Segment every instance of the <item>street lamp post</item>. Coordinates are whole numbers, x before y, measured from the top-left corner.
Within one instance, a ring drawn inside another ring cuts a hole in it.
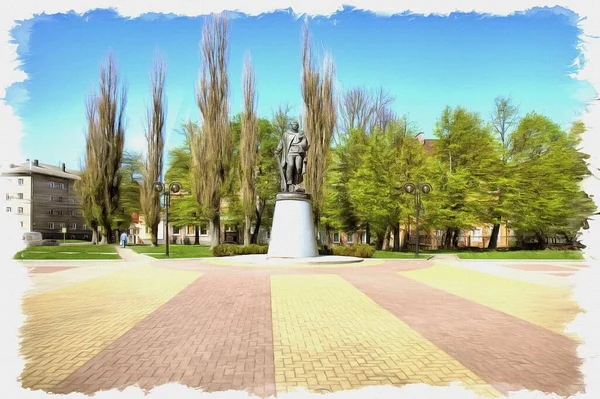
[[[403,187],[405,192],[409,194],[413,194],[415,199],[416,233],[416,237],[415,258],[418,258],[419,252],[419,218],[421,203],[421,192],[428,194],[431,190],[431,185],[427,183],[421,183],[415,184],[408,182]]]
[[[168,212],[170,201],[170,192],[177,193],[181,190],[181,184],[178,182],[173,182],[168,185],[164,184],[161,182],[155,182],[153,186],[154,186],[154,190],[158,193],[162,192],[164,200],[165,208],[165,257],[169,257],[169,244],[168,225],[169,221]]]

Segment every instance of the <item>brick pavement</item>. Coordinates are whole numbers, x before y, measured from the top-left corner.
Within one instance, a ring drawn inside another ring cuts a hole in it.
[[[489,394],[523,388],[569,395],[582,390],[575,340],[518,318],[531,318],[532,312],[512,316],[493,307],[483,295],[467,299],[464,292],[450,293],[457,285],[438,288],[431,285],[438,273],[444,280],[467,273],[474,287],[489,277],[497,289],[508,276],[511,282],[534,281],[529,272],[491,266],[492,274],[480,280],[466,269],[432,267],[427,285],[415,280],[426,276],[432,261],[384,261],[356,267],[231,267],[210,262],[177,260],[153,262],[153,267],[130,268],[69,285],[67,276],[77,270],[67,270],[38,276],[40,281],[64,274],[60,284],[48,285],[46,293],[26,299],[25,313],[30,315],[24,330],[23,352],[30,361],[27,386],[63,393],[78,391],[89,393],[99,390],[138,384],[145,389],[171,381],[209,390],[246,389],[263,397],[299,386],[316,390],[323,388],[334,390],[378,384],[400,385],[416,382],[443,384],[456,379],[479,391]],[[168,280],[173,273],[190,273],[195,276],[203,272],[202,278],[173,290],[169,297],[147,309],[135,320],[125,318],[126,308],[109,304],[128,294],[127,287],[145,280],[146,275],[163,276],[129,302],[145,303],[163,289],[170,290]],[[568,280],[555,276],[534,280],[548,285],[523,298],[533,303],[542,300],[559,285],[553,280]],[[59,336],[79,325],[91,326],[74,329],[92,341],[88,348],[83,339]],[[104,305],[86,313],[84,302],[78,303],[78,296],[94,303],[104,299]],[[120,318],[128,328],[118,329],[113,321]],[[129,276],[129,284],[119,284],[121,273]],[[63,359],[55,356],[56,348],[63,348]],[[552,312],[551,308],[538,307],[537,312]],[[106,287],[113,285],[112,293],[106,297]],[[33,380],[43,373],[47,380]],[[127,264],[143,262],[136,257]],[[565,305],[563,296],[555,303]],[[66,311],[70,304],[76,309],[72,312]]]
[[[231,389],[240,390],[247,389],[259,395],[272,395],[274,391],[273,344],[271,324],[270,288],[268,276],[250,276],[238,277],[232,274],[208,275],[198,280],[114,342],[56,387],[53,391],[58,393],[77,392],[91,393],[99,390],[124,387],[137,384],[145,390],[169,382],[178,382],[193,387],[200,387],[207,392]]]
[[[302,386],[315,391],[324,388],[331,391],[359,388],[371,385],[402,385],[412,383],[426,383],[432,385],[447,385],[456,379],[480,394],[499,395],[485,381],[431,343],[337,275],[289,275],[285,276],[272,276],[273,325],[277,392],[290,391]]]
[[[198,272],[178,271],[170,271],[146,267],[139,267],[113,273],[78,283],[43,294],[25,298],[23,302],[23,312],[28,316],[21,330],[22,341],[21,354],[26,360],[25,368],[20,378],[24,387],[43,389],[50,389],[60,382],[100,352],[121,335],[199,276]]]
[[[364,274],[348,271],[341,275],[384,308],[405,322],[431,342],[464,365],[504,394],[510,390],[529,389],[569,396],[581,391],[583,387],[582,375],[579,369],[581,362],[576,353],[577,343],[570,338],[482,305],[399,275]]]
[[[435,265],[426,269],[401,272],[404,276],[409,277],[435,288],[441,289],[445,291],[527,321],[561,334],[565,333],[566,324],[572,321],[580,310],[576,302],[572,300],[572,291],[565,287],[554,287],[506,278],[444,265]]]

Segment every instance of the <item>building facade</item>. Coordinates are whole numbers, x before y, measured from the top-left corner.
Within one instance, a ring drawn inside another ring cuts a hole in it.
[[[63,163],[60,167],[44,164],[40,164],[37,159],[20,164],[12,164],[2,170],[0,177],[3,181],[1,197],[3,202],[2,211],[13,214],[21,233],[30,232],[41,232],[44,239],[91,239],[91,232],[86,225],[75,190],[75,183],[79,178],[79,171],[67,169]]]

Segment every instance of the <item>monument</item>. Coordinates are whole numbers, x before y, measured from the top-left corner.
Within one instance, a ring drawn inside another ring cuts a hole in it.
[[[281,176],[281,192],[277,194],[270,240],[267,258],[310,258],[319,256],[312,213],[311,197],[300,185],[303,181],[303,177],[306,172],[307,158],[307,152],[310,144],[305,133],[299,129],[299,123],[295,121],[290,124],[290,128],[282,136],[275,151],[275,155]]]

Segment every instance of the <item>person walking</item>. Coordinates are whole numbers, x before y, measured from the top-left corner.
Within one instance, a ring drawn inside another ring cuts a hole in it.
[[[120,237],[121,247],[124,248],[126,247],[127,239],[127,233],[125,232],[123,232]]]

